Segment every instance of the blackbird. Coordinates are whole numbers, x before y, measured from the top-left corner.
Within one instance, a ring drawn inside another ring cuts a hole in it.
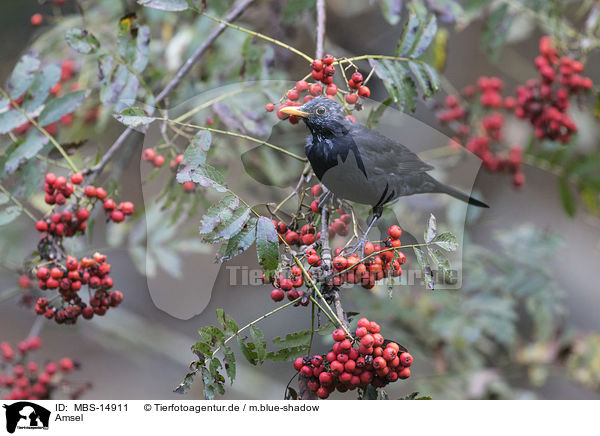
[[[345,118],[343,106],[335,100],[325,97],[317,97],[298,107],[290,106],[280,109],[283,113],[299,117],[303,120],[310,131],[305,148],[305,152],[314,172],[323,185],[338,198],[372,206],[374,214],[366,234],[382,213],[384,205],[400,197],[422,193],[444,193],[478,207],[489,207],[484,203],[436,180],[427,172],[434,168],[423,161],[405,146],[363,125]]]

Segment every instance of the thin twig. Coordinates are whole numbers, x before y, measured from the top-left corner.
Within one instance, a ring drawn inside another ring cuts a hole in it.
[[[316,54],[315,58],[320,60],[323,56],[324,52],[325,27],[326,25],[325,0],[317,0],[316,6],[317,12],[317,33]]]
[[[171,124],[175,124],[190,128],[209,131],[213,133],[222,134],[248,140],[257,143],[261,144],[278,151],[291,157],[302,162],[306,162],[307,159],[273,144],[271,144],[260,139],[250,136],[234,132],[202,126],[187,123],[179,122],[175,120],[169,120],[165,118],[156,118],[156,120],[163,121],[167,121]]]

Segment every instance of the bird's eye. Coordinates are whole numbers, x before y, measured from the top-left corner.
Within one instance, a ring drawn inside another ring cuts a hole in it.
[[[316,113],[319,115],[323,115],[327,112],[326,111],[325,107],[320,107],[316,109]]]

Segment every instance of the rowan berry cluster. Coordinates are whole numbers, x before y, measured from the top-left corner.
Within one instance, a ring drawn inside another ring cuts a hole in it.
[[[480,77],[475,85],[470,85],[464,88],[462,93],[463,101],[454,95],[447,96],[443,107],[437,114],[438,119],[452,129],[456,135],[451,144],[461,144],[482,159],[483,166],[492,172],[511,172],[514,186],[521,187],[525,182],[525,176],[522,171],[522,147],[513,144],[507,150],[502,145],[505,114],[513,114],[519,118],[528,120],[532,125],[537,138],[559,141],[565,143],[569,142],[573,133],[577,132],[577,127],[568,114],[569,98],[591,89],[593,85],[592,80],[582,76],[583,65],[567,56],[559,57],[558,51],[552,44],[551,37],[545,36],[540,41],[540,55],[534,60],[541,78],[528,80],[526,84],[518,87],[516,97],[501,95],[504,85],[501,79],[494,77]],[[477,106],[481,106],[481,111],[469,109]]]
[[[406,257],[404,253],[398,250],[401,246],[400,239],[402,232],[399,226],[393,225],[388,230],[388,238],[380,243],[365,242],[362,260],[358,254],[354,253],[347,255],[343,255],[343,247],[336,248],[334,252],[335,256],[332,262],[334,270],[338,273],[332,279],[331,286],[340,286],[345,283],[356,284],[360,283],[364,289],[372,289],[375,285],[377,281],[390,276],[395,277],[402,275],[402,266],[406,261]]]
[[[53,298],[40,297],[37,301],[35,310],[38,315],[43,315],[48,319],[54,318],[58,324],[74,324],[80,315],[85,319],[91,319],[94,315],[103,316],[110,307],[117,307],[123,300],[123,294],[117,290],[112,290],[114,284],[113,279],[109,276],[112,266],[106,262],[106,255],[95,253],[92,258],[85,257],[80,260],[68,255],[65,264],[54,263],[48,266],[42,266],[37,269],[36,275],[39,281],[39,287],[41,291],[52,290],[58,290],[58,294]],[[87,286],[90,291],[95,293],[89,298],[89,305],[84,302],[79,293],[83,286]]]
[[[353,343],[342,329],[337,329],[331,334],[335,342],[331,351],[324,356],[300,357],[295,360],[294,367],[300,374],[308,379],[308,386],[311,391],[316,392],[319,398],[325,399],[334,391],[344,392],[358,388],[366,388],[369,384],[377,388],[383,387],[392,382],[410,377],[413,358],[406,349],[395,342],[385,340],[380,332],[381,328],[376,322],[370,321],[366,318],[361,318],[355,331],[356,338]]]
[[[363,84],[364,80],[362,74],[358,71],[354,71],[347,82],[344,73],[344,80],[347,85],[347,90],[341,91],[333,81],[334,75],[336,71],[336,65],[338,62],[333,55],[327,54],[321,59],[316,59],[312,62],[310,75],[296,82],[295,87],[288,91],[275,112],[280,120],[288,119],[291,124],[295,124],[299,122],[298,117],[281,112],[281,108],[292,106],[299,106],[315,97],[322,96],[343,101],[350,105],[356,105],[358,110],[359,97],[366,98],[370,97],[370,90],[367,86]],[[265,107],[266,111],[271,112],[275,110],[276,106],[272,103],[268,103]],[[353,121],[357,120],[351,115],[345,116]],[[313,79],[313,83],[306,82],[309,77]],[[338,64],[339,69],[343,67]],[[343,97],[339,94],[345,94]]]
[[[582,76],[583,64],[567,56],[558,57],[558,51],[553,45],[550,37],[546,36],[541,39],[539,44],[540,54],[534,61],[540,75],[538,80],[530,80],[523,86],[517,87],[517,106],[514,113],[520,118],[528,119],[534,127],[536,136],[541,139],[557,140],[563,143],[569,143],[572,134],[577,131],[577,126],[567,114],[570,97],[592,89],[593,83],[590,78]]]
[[[35,228],[43,234],[38,246],[40,260],[33,272],[38,280],[38,287],[42,292],[57,290],[57,294],[49,298],[45,296],[38,299],[35,308],[36,313],[55,320],[59,324],[74,324],[80,316],[89,320],[95,315],[103,316],[109,308],[118,306],[123,301],[123,293],[113,289],[113,279],[109,276],[111,268],[104,254],[96,253],[91,258],[85,257],[78,259],[65,253],[62,241],[64,237],[70,237],[85,231],[90,212],[97,202],[101,202],[108,220],[118,223],[124,221],[125,217],[134,214],[134,204],[128,201],[117,204],[103,188],[90,185],[81,188],[84,178],[81,173],[74,173],[68,182],[65,177],[50,173],[45,176],[45,203],[56,206],[48,218],[37,221]],[[83,301],[79,292],[86,285],[90,292],[94,292],[88,303]],[[62,211],[57,211],[56,207],[64,206],[68,200],[73,202]],[[24,275],[19,280],[24,283],[28,276]]]
[[[379,280],[390,276],[395,277],[402,275],[402,266],[406,261],[406,255],[400,251],[402,230],[396,224],[388,228],[388,237],[384,241],[375,243],[367,242],[365,244],[362,259],[357,253],[343,254],[344,247],[337,247],[334,252],[335,256],[332,261],[333,271],[327,273],[326,287],[330,289],[347,283],[352,284],[360,284],[366,289],[372,289]],[[262,276],[263,283],[274,285],[270,295],[275,302],[283,301],[286,296],[291,301],[299,299],[298,303],[304,306],[308,305],[310,291],[299,289],[305,285],[302,268],[297,265],[293,265],[283,271],[277,278],[273,277],[269,279]],[[317,250],[321,247],[315,247],[306,247],[300,259],[306,262],[303,267],[309,277],[313,277],[313,271],[321,269],[322,259]],[[285,225],[280,222],[274,224],[282,236],[287,242],[290,231],[281,232]],[[313,235],[314,227],[306,225],[302,229],[307,231],[300,237],[304,241],[310,241],[305,235]],[[321,234],[317,233],[317,240]]]
[[[47,400],[60,390],[69,391],[71,399],[76,399],[91,386],[87,384],[76,387],[65,378],[74,370],[79,367],[71,358],[65,357],[56,362],[48,361],[43,365],[29,359],[30,353],[41,348],[42,343],[39,337],[31,337],[17,344],[16,350],[9,342],[0,342],[0,359],[1,363],[0,382],[0,390],[3,400],[11,401],[24,400]]]
[[[114,200],[109,198],[104,188],[88,185],[83,188],[77,188],[84,180],[82,173],[75,173],[70,178],[70,182],[63,176],[57,176],[53,173],[48,173],[45,178],[45,203],[54,206],[64,206],[71,197],[76,197],[70,207],[60,212],[55,211],[47,218],[38,221],[35,226],[38,231],[54,237],[70,237],[85,231],[87,227],[87,222],[91,210],[98,201],[102,202],[107,219],[117,223],[124,221],[125,217],[134,213],[134,204],[128,201],[117,204]]]

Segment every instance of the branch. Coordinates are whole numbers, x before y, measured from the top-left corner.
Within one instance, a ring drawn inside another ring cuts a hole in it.
[[[317,12],[317,37],[316,54],[315,58],[320,59],[323,57],[324,51],[325,25],[326,25],[325,0],[317,0],[316,6]]]
[[[237,19],[255,0],[244,0],[225,17],[225,21],[220,24],[204,41],[181,67],[173,78],[158,95],[156,99],[157,104],[166,98],[181,81],[191,68],[204,54],[227,27],[226,22],[233,21]],[[100,171],[104,168],[109,161],[125,142],[134,129],[128,127],[117,139],[104,155],[102,159],[94,166],[85,170],[84,174],[89,176],[88,183],[92,182]]]

